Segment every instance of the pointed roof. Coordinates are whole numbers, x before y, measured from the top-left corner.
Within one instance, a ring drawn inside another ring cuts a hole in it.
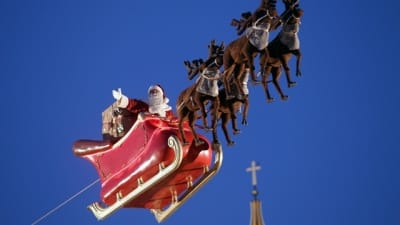
[[[257,165],[255,161],[252,161],[251,166],[245,170],[252,173],[252,184],[253,188],[252,190],[252,194],[254,198],[250,203],[250,208],[251,212],[250,217],[250,225],[265,225],[262,213],[261,201],[256,197],[258,197],[257,182],[256,172],[261,169],[261,167]]]
[[[262,213],[261,201],[257,199],[255,199],[251,201],[250,206],[251,210],[250,225],[265,225]]]

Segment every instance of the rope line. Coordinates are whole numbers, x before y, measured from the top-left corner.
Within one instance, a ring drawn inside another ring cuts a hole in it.
[[[39,218],[30,225],[33,225],[37,224],[41,221],[49,216],[56,211],[81,194],[87,190],[100,181],[100,179],[98,179],[96,180],[82,189],[78,192],[63,202],[54,208],[49,211],[41,217]]]

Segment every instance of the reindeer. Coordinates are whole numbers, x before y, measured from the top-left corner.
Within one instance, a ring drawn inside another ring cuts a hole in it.
[[[257,54],[262,52],[267,58],[268,52],[267,48],[271,24],[275,21],[277,14],[274,2],[277,1],[272,1],[267,4],[263,3],[252,15],[247,21],[252,21],[251,26],[246,29],[246,34],[234,40],[226,47],[223,60],[224,67],[223,80],[224,86],[227,92],[227,98],[233,98],[228,81],[233,77],[234,77],[233,81],[238,88],[239,94],[243,95],[240,84],[243,80],[246,68],[250,69],[250,73],[253,84],[257,84],[258,82],[254,70],[254,59]]]
[[[292,81],[290,72],[289,61],[292,55],[296,55],[296,76],[301,76],[300,65],[301,58],[300,41],[297,34],[299,30],[300,20],[303,14],[303,10],[297,7],[291,10],[291,13],[287,20],[283,22],[282,29],[278,35],[269,44],[267,48],[269,53],[269,56],[261,56],[260,60],[260,64],[263,65],[261,69],[262,79],[262,84],[267,98],[267,102],[272,102],[275,100],[271,96],[268,87],[268,81],[269,74],[272,74],[272,81],[278,92],[282,100],[287,100],[288,96],[284,94],[279,84],[279,80],[281,73],[281,67],[284,68],[288,85],[289,88],[295,86],[296,82]]]
[[[231,138],[228,131],[228,122],[231,121],[232,130],[234,135],[238,134],[241,132],[237,125],[237,118],[236,114],[240,111],[243,105],[242,119],[241,124],[246,126],[248,123],[247,121],[248,107],[249,109],[248,91],[247,83],[248,79],[248,72],[247,75],[241,87],[245,91],[245,95],[242,97],[235,96],[234,98],[227,99],[226,93],[223,88],[219,90],[220,105],[218,112],[218,120],[221,120],[221,127],[223,131],[228,146],[233,146],[235,143]],[[232,82],[230,87],[233,89],[238,88]],[[210,111],[214,109],[211,108]]]
[[[276,8],[276,0],[262,0],[260,6],[258,7],[254,13],[252,13],[249,11],[243,12],[240,19],[235,19],[235,18],[231,20],[231,25],[235,27],[238,35],[242,35],[244,31],[252,25],[257,19],[257,15],[262,9],[271,8]],[[271,26],[269,30],[275,30],[275,26]],[[275,25],[277,22],[279,21],[275,21]]]
[[[176,105],[178,116],[179,128],[182,138],[184,144],[188,144],[185,138],[182,125],[185,120],[188,120],[189,124],[197,145],[201,143],[194,128],[194,123],[197,118],[196,114],[199,109],[201,111],[203,126],[207,129],[209,129],[207,121],[207,113],[205,107],[206,103],[210,102],[215,109],[212,113],[212,120],[211,129],[215,131],[217,124],[217,114],[220,102],[218,96],[218,88],[217,83],[220,77],[220,73],[219,69],[222,65],[222,59],[224,48],[224,43],[222,42],[219,46],[215,44],[214,39],[209,46],[209,55],[207,60],[197,67],[195,63],[194,66],[186,61],[184,62],[188,69],[188,78],[191,79],[200,72],[200,76],[194,84],[187,88],[180,94]],[[215,143],[219,143],[217,136],[214,132],[213,141]]]

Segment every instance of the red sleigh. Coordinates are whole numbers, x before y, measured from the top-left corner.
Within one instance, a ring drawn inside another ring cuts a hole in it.
[[[76,141],[73,146],[74,154],[88,160],[95,166],[101,181],[101,203],[96,202],[88,206],[98,220],[103,219],[122,208],[146,208],[151,210],[158,222],[162,222],[171,215],[186,201],[219,171],[222,161],[222,150],[220,146],[212,147],[211,143],[203,136],[199,135],[203,143],[197,147],[194,143],[192,134],[187,124],[183,125],[187,140],[192,144],[182,145],[179,136],[177,121],[164,119],[151,115],[140,114],[137,120],[127,134],[114,144],[102,141],[82,140]]]

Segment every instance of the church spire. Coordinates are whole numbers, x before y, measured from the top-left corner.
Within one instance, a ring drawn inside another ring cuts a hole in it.
[[[251,172],[252,174],[252,194],[254,198],[250,203],[251,216],[250,221],[250,225],[265,225],[262,214],[261,205],[261,201],[256,197],[258,197],[257,182],[256,172],[261,169],[261,167],[257,165],[255,161],[252,161],[250,167],[246,169],[247,172]]]

